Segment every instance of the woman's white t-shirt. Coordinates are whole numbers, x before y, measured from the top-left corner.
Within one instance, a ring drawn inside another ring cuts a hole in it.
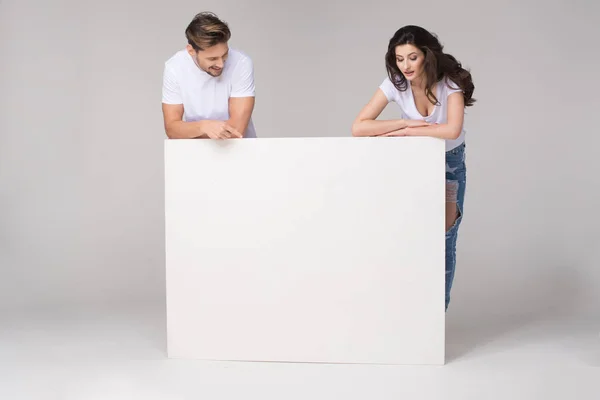
[[[415,103],[412,91],[407,81],[407,90],[401,91],[396,88],[388,77],[382,82],[379,88],[383,91],[389,102],[395,102],[400,106],[403,119],[423,120],[429,123],[435,123],[442,124],[447,122],[447,98],[450,94],[463,91],[451,80],[447,79],[443,79],[437,83],[437,86],[434,92],[438,100],[439,104],[434,106],[433,112],[428,116],[424,117],[418,110]],[[466,131],[463,123],[461,132],[458,138],[453,140],[449,139],[445,141],[447,151],[451,150],[463,143],[465,140]]]

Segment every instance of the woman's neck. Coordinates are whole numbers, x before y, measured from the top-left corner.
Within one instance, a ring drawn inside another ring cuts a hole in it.
[[[424,90],[426,86],[427,81],[425,76],[423,76],[425,74],[421,74],[423,75],[414,79],[414,80],[410,82],[410,83],[414,90],[415,89]]]

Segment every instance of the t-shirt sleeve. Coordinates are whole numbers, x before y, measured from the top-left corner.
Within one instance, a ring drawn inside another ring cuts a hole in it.
[[[457,84],[453,81],[449,79],[446,79],[446,86],[447,94],[448,96],[454,93],[461,92],[462,92],[462,90],[459,86],[458,84]]]
[[[239,62],[233,74],[232,81],[232,88],[230,97],[255,97],[255,91],[253,61],[248,57]]]
[[[166,104],[182,104],[183,102],[180,89],[179,82],[177,78],[176,72],[171,65],[165,64],[163,75],[162,102]]]
[[[390,77],[386,77],[379,87],[385,95],[388,101],[389,102],[396,101],[397,99],[398,94],[398,90],[393,84],[389,78]]]

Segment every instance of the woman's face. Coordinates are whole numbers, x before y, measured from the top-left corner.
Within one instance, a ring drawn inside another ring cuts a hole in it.
[[[421,77],[424,71],[424,62],[425,56],[423,52],[413,45],[409,44],[396,46],[395,50],[397,66],[407,80],[412,81]]]

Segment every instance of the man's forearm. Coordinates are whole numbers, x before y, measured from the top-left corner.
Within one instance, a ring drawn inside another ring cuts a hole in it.
[[[224,121],[225,123],[241,133],[242,136],[245,136],[245,132],[248,126],[248,122],[244,122],[243,120],[232,118],[227,119],[229,120]]]
[[[166,132],[167,136],[171,139],[181,139],[206,138],[207,136],[203,133],[202,129],[202,125],[203,121],[195,121],[191,122],[183,121],[173,121],[166,126]]]

